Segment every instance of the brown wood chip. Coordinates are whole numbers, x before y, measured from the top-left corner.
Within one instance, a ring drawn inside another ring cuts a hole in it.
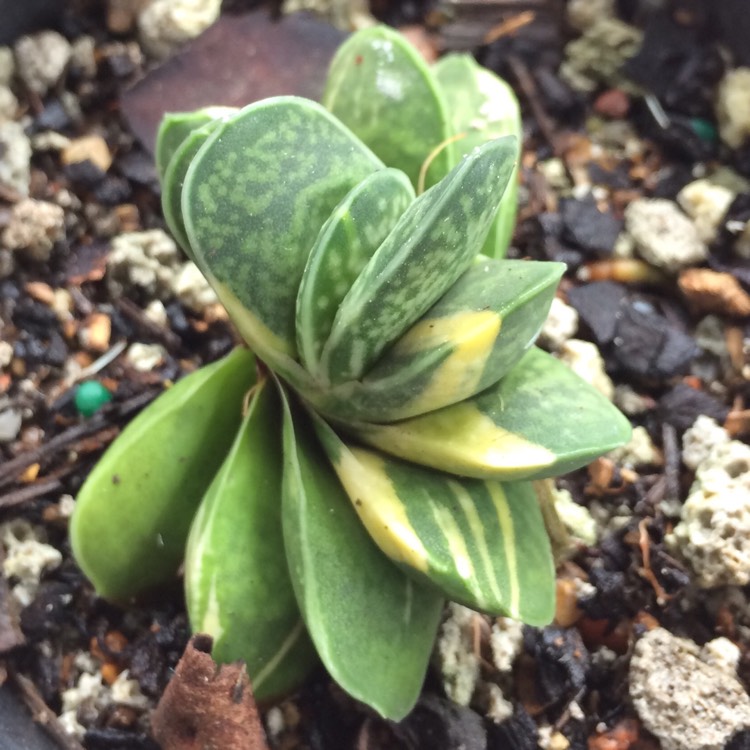
[[[705,313],[709,312],[733,316],[750,316],[750,296],[744,290],[737,279],[730,274],[701,268],[690,268],[681,273],[678,280],[679,287],[693,309],[697,312]]]
[[[201,748],[221,748],[227,750],[268,750],[263,729],[257,710],[245,665],[241,662],[225,665],[217,665],[210,656],[211,638],[204,635],[196,635],[190,641],[152,717],[152,732],[164,750],[191,750]]]

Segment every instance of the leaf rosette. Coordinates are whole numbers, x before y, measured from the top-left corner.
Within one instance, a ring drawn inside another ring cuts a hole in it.
[[[342,688],[391,719],[404,717],[419,694],[445,598],[540,626],[552,620],[554,605],[554,565],[539,499],[532,481],[577,468],[628,439],[630,425],[606,399],[534,344],[564,269],[561,264],[503,259],[515,217],[520,124],[517,102],[506,84],[465,56],[449,56],[430,69],[397,33],[378,27],[352,36],[335,56],[322,105],[294,97],[271,98],[239,110],[208,110],[165,117],[157,145],[165,219],[178,242],[210,281],[252,353],[265,364],[255,372],[251,353],[235,354],[182,380],[125,429],[81,490],[71,534],[78,560],[104,596],[123,599],[175,575],[181,557],[173,552],[144,576],[154,537],[167,534],[172,549],[185,549],[185,594],[192,627],[214,636],[217,659],[245,659],[259,697],[274,697],[298,684],[317,654]],[[121,532],[116,556],[92,541],[110,522],[115,495],[119,515],[138,514],[147,492],[149,511],[135,529]],[[111,487],[117,467],[128,465],[138,445],[140,464]],[[201,415],[194,431],[181,420],[181,407]],[[169,441],[149,460],[148,444]],[[236,393],[247,392],[243,418]],[[230,407],[216,405],[234,389]]]

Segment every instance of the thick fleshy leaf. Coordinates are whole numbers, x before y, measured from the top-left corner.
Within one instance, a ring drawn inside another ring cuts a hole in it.
[[[295,308],[298,288],[314,237],[344,196],[363,179],[384,165],[338,121],[317,103],[293,97],[279,97],[251,105],[216,128],[193,160],[186,175],[182,195],[182,211],[188,238],[199,265],[207,271],[222,302],[246,311],[237,322],[244,337],[260,357],[267,359],[267,352],[279,352],[292,357],[296,356]]]
[[[321,350],[330,333],[336,311],[358,275],[416,196],[404,172],[393,169],[386,169],[371,174],[350,191],[323,226],[311,251],[299,288],[296,307],[297,321],[297,345],[301,359],[308,371],[316,374]]]
[[[199,128],[190,132],[176,148],[169,162],[162,180],[162,209],[165,220],[172,234],[180,246],[190,259],[195,261],[195,257],[188,240],[181,208],[181,199],[185,176],[193,159],[208,137],[219,124],[220,119],[212,119]]]
[[[491,224],[514,163],[515,143],[513,138],[503,138],[488,143],[471,153],[439,183],[414,201],[365,267],[340,305],[321,357],[322,368],[331,383],[336,384],[363,377],[381,354],[437,301],[466,271],[481,248]]]
[[[213,639],[212,655],[219,662],[227,663],[241,659],[246,663],[256,699],[267,699],[280,696],[296,687],[304,678],[317,660],[296,602],[285,555],[281,521],[282,453],[280,423],[281,411],[274,383],[262,379],[256,386],[241,428],[228,455],[207,491],[191,527],[185,559],[185,595],[192,631],[210,634]]]
[[[309,633],[327,670],[342,688],[389,719],[400,720],[411,710],[419,695],[439,622],[443,603],[441,595],[413,581],[383,555],[365,531],[312,432],[295,414],[294,422],[287,404],[284,419],[283,531],[292,581]]]
[[[322,103],[373,150],[386,165],[403,170],[417,188],[421,167],[433,151],[446,144],[433,160],[428,171],[426,184],[430,186],[448,172],[454,162],[451,144],[446,142],[451,134],[449,126],[449,114],[430,69],[417,50],[399,33],[387,27],[379,26],[361,31],[350,37],[339,49],[331,64]]]
[[[458,160],[486,141],[506,135],[514,135],[518,140],[517,161],[520,156],[520,145],[522,138],[522,123],[518,101],[510,86],[493,73],[478,64],[469,54],[450,54],[441,58],[433,68],[434,75],[445,99],[450,113],[453,132],[464,136],[455,142],[454,155]],[[495,221],[484,245],[483,252],[490,257],[498,258],[504,255],[510,242],[516,221],[518,185],[518,165],[516,165],[500,204]]]
[[[353,431],[362,441],[409,461],[465,476],[509,480],[551,477],[584,466],[597,457],[628,441],[631,430],[629,422],[609,400],[570,370],[565,364],[539,349],[532,348],[512,370],[498,383],[471,399],[437,411],[390,425],[358,425]]]
[[[167,112],[161,120],[156,137],[155,154],[156,167],[161,183],[164,183],[167,168],[173,156],[188,135],[213,120],[223,118],[229,114],[238,111],[234,108],[224,107],[208,107],[189,112]]]
[[[408,464],[369,450],[345,445],[322,420],[316,420],[316,428],[336,471],[360,518],[375,542],[386,555],[417,577],[431,581],[451,599],[490,613],[507,615],[534,625],[550,623],[554,613],[554,565],[541,511],[531,482],[503,483],[461,478]]]
[[[255,380],[255,359],[247,349],[236,349],[228,356],[187,376],[162,394],[127,426],[95,466],[78,494],[70,530],[71,542],[76,560],[102,597],[124,600],[173,579],[183,558],[185,544],[192,519],[211,480],[225,458],[240,425],[242,399]]]
[[[359,421],[390,422],[429,412],[466,399],[494,384],[512,368],[534,341],[547,316],[557,284],[566,266],[556,263],[479,258],[454,285],[378,362],[363,380],[343,385],[330,391],[328,404],[320,407],[334,418]]]

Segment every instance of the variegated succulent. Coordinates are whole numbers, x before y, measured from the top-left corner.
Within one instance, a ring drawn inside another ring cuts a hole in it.
[[[353,35],[333,62],[323,104],[285,96],[242,108],[166,116],[159,135],[157,162],[162,177],[164,215],[175,237],[212,284],[248,346],[175,384],[129,425],[97,465],[80,493],[70,532],[76,557],[101,594],[122,601],[175,575],[184,555],[186,599],[192,627],[213,636],[218,660],[245,659],[258,697],[278,696],[300,681],[318,656],[343,688],[391,719],[403,718],[417,699],[445,598],[540,625],[552,620],[554,605],[554,563],[534,481],[579,467],[628,439],[629,424],[609,402],[552,356],[533,346],[564,268],[560,264],[502,259],[515,219],[520,120],[517,102],[507,85],[466,56],[447,56],[430,69],[397,33],[380,27]]]

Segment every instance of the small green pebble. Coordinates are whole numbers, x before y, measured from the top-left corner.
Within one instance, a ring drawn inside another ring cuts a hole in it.
[[[112,400],[112,395],[107,388],[97,381],[87,381],[82,383],[77,387],[74,400],[76,408],[81,415],[85,417],[90,417],[105,404]]]
[[[718,139],[718,134],[715,126],[708,120],[701,118],[691,118],[690,125],[694,133],[702,140],[706,142],[714,142]]]

